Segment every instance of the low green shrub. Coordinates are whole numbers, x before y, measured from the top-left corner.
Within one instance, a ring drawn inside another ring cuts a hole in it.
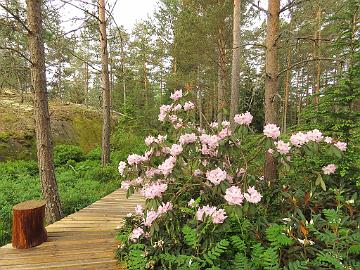
[[[69,160],[72,160],[78,162],[84,160],[85,156],[82,150],[79,146],[71,145],[56,145],[54,149],[54,161],[56,166],[62,165],[66,164]]]

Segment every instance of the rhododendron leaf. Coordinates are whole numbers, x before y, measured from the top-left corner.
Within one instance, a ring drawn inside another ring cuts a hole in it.
[[[322,189],[325,191],[326,191],[326,187],[325,183],[321,177],[321,179],[320,184]]]
[[[317,178],[316,177],[315,185],[320,185],[320,184],[322,180],[322,176],[319,174]]]
[[[337,147],[333,146],[332,147],[332,151],[336,157],[341,158],[342,157],[342,153]]]

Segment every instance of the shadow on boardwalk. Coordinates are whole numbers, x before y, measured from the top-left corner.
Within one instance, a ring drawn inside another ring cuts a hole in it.
[[[23,250],[19,250],[12,248],[11,243],[0,248],[0,270],[15,269],[23,270],[46,269],[122,269],[114,258],[114,251],[117,246],[115,239],[116,231],[116,227],[121,225],[126,214],[134,211],[134,207],[143,199],[139,196],[135,195],[126,200],[125,192],[121,190],[117,190],[93,204],[46,227],[48,234],[48,241],[34,248]]]

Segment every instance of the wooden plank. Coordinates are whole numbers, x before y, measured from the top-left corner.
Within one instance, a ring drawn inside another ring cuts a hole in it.
[[[75,213],[70,215],[55,223],[47,226],[48,236],[48,241],[39,246],[31,249],[21,250],[13,249],[10,243],[0,248],[0,270],[15,269],[27,270],[42,269],[124,269],[124,266],[117,265],[117,261],[114,257],[114,252],[118,244],[115,238],[117,228],[123,224],[123,219],[127,213],[133,212],[137,203],[142,202],[141,196],[136,195],[127,201],[126,194],[123,190],[118,190],[89,206]]]

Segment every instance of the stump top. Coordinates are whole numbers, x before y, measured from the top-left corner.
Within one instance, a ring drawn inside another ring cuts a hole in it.
[[[18,204],[13,207],[14,210],[27,210],[32,209],[39,208],[43,206],[45,206],[46,202],[45,200],[29,200]]]

